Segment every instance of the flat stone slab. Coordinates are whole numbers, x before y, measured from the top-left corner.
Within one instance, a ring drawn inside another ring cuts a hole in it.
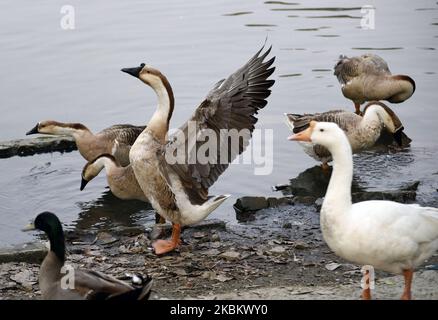
[[[16,262],[37,263],[41,263],[46,255],[48,251],[47,247],[42,243],[26,243],[22,244],[9,248],[0,248],[0,263]]]
[[[36,154],[45,153],[56,152],[54,151],[63,152],[70,152],[77,149],[76,144],[73,138],[65,136],[66,137],[52,136],[42,136],[34,138],[26,139],[22,139],[0,142],[0,158],[7,158],[15,156],[28,156]]]

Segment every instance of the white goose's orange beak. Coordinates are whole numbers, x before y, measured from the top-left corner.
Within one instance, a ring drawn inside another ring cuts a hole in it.
[[[311,136],[314,128],[316,124],[316,121],[311,121],[308,128],[303,131],[300,132],[289,137],[288,136],[288,140],[295,141],[311,142]]]

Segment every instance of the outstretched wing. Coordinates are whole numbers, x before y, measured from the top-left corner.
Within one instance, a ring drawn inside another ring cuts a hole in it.
[[[276,82],[267,78],[275,71],[274,67],[269,68],[274,63],[275,57],[263,62],[270,52],[271,48],[261,55],[263,47],[242,67],[225,79],[218,82],[197,109],[191,118],[180,129],[178,133],[172,136],[166,148],[166,158],[169,154],[175,156],[178,149],[184,148],[184,154],[175,165],[167,163],[163,165],[164,171],[171,170],[178,175],[191,202],[197,204],[203,203],[207,199],[208,189],[218,178],[235,158],[244,151],[248,145],[257,120],[255,116],[259,110],[267,105],[266,99],[272,92],[268,89]],[[212,142],[213,149],[209,149],[207,163],[200,161],[197,156],[197,151],[205,142]],[[226,132],[222,130],[236,130],[241,135],[236,144],[230,143],[230,139],[220,135]],[[217,143],[206,138],[215,136]]]

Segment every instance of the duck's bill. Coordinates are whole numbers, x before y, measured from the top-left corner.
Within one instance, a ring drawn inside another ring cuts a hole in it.
[[[22,231],[27,232],[27,231],[31,231],[35,230],[35,226],[34,223],[31,223],[29,224],[22,229]]]
[[[309,128],[296,134],[292,135],[288,137],[288,140],[294,141],[311,142],[311,132],[312,132],[311,128]]]
[[[38,132],[38,123],[37,125],[26,133],[26,135],[37,134]]]
[[[90,181],[88,181],[83,178],[82,178],[81,182],[80,191],[82,191],[88,183]]]
[[[129,68],[125,68],[121,69],[121,71],[126,73],[130,74],[130,75],[138,78],[140,73],[144,66],[144,64],[143,64],[138,67]]]

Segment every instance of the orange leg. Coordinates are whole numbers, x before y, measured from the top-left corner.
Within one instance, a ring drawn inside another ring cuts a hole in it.
[[[403,274],[405,281],[405,285],[403,294],[401,298],[403,300],[411,300],[412,296],[411,295],[411,287],[413,276],[413,269],[408,269],[410,270],[405,270],[404,269]]]
[[[361,108],[360,110],[360,105],[359,103],[355,103],[355,113],[359,115],[362,115]]]
[[[158,240],[152,244],[154,248],[156,254],[159,255],[173,251],[173,250],[179,246],[181,242],[180,237],[181,229],[181,225],[177,224],[173,224],[172,229],[172,235],[170,240]]]
[[[367,270],[365,274],[366,283],[366,287],[362,292],[362,299],[365,300],[371,300],[370,280],[369,275],[369,271]]]

